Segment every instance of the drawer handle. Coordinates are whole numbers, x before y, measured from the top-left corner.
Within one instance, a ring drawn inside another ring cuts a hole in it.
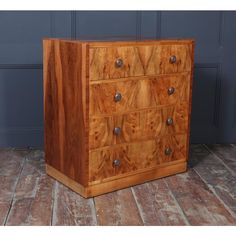
[[[122,97],[121,93],[117,92],[114,97],[115,102],[119,102],[122,98]]]
[[[120,135],[121,131],[121,128],[119,127],[115,127],[113,131],[115,135],[118,135],[116,136]]]
[[[175,91],[175,88],[173,87],[169,87],[168,90],[168,95],[172,95]]]
[[[175,55],[172,55],[170,58],[169,62],[172,64],[176,63],[177,60]]]
[[[165,149],[165,155],[167,156],[171,155],[172,151],[173,150],[169,147]]]
[[[167,125],[170,126],[168,125],[173,125],[173,119],[170,117],[169,117],[166,122]]]
[[[115,65],[117,68],[121,68],[123,65],[123,60],[120,58],[119,58],[115,61]]]
[[[113,166],[115,167],[119,167],[121,165],[121,161],[117,159],[116,158],[113,162]]]

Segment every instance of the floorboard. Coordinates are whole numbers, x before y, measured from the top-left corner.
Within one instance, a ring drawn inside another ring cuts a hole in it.
[[[143,225],[143,221],[142,220],[135,201],[134,197],[130,188],[126,188],[128,189],[125,189],[106,194],[94,198],[95,204],[98,224],[101,225],[121,225],[134,226]]]
[[[236,221],[214,194],[203,181],[202,181],[194,170],[190,169],[188,172],[180,175],[177,175],[166,178],[168,185],[180,206],[188,220],[191,225],[232,225],[236,224]]]
[[[232,170],[235,174],[236,176],[236,146],[229,144],[224,144],[218,145],[220,144],[216,144],[214,145],[206,145],[206,147],[220,159],[226,166]]]
[[[181,209],[175,199],[164,180],[160,179],[161,180],[156,180],[145,184],[139,185],[132,187],[135,198],[143,219],[145,225],[167,225],[165,226],[172,225],[189,225],[189,224]]]
[[[93,200],[92,198],[89,199],[85,199],[79,195],[69,189],[63,185],[57,182],[56,181],[55,192],[55,197],[54,201],[55,201],[54,205],[53,218],[52,224],[55,225],[66,225],[73,226],[71,225],[82,226],[89,226],[96,225],[96,219],[94,207]]]
[[[236,176],[230,169],[226,168],[225,164],[218,159],[213,153],[203,146],[196,145],[191,147],[191,162],[195,163],[193,168],[203,180],[212,190],[224,205],[236,216]]]

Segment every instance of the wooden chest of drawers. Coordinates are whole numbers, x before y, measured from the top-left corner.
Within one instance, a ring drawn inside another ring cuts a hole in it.
[[[189,130],[191,106],[193,61],[193,54],[194,44],[193,40],[174,40],[114,42],[102,42],[76,41],[53,39],[44,39],[44,80],[45,152],[47,173],[86,198],[158,178],[186,171],[189,143]]]

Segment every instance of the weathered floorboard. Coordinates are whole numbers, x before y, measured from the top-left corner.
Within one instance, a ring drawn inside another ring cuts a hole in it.
[[[27,150],[23,150],[5,149],[0,149],[0,175],[3,176],[13,176],[13,174],[16,178],[19,173],[20,173],[24,159],[28,152]]]
[[[10,149],[2,149],[4,150],[0,150],[0,201],[11,201],[13,197],[16,186],[18,179],[18,177],[23,167],[25,156],[27,152],[21,151],[17,151]]]
[[[38,188],[36,194],[32,203],[31,206],[30,218],[29,225],[51,225],[52,210],[53,204],[53,192],[55,181],[51,178],[49,176],[43,175],[40,179],[38,184]]]
[[[111,225],[128,226],[132,226],[143,225],[143,223],[133,196],[130,188],[125,189],[121,190],[114,192],[113,192],[99,196],[94,198],[95,202],[95,205],[97,216],[98,225],[106,225],[113,226]]]
[[[82,197],[68,188],[61,184],[57,182],[56,181],[55,190],[55,194],[53,215],[52,224],[55,225],[66,225],[70,226],[75,225],[80,226],[85,225],[89,226],[92,225],[96,225],[96,218],[94,208],[93,200],[92,198],[88,199],[86,199]]]
[[[191,149],[191,162],[193,163],[194,169],[201,177],[212,189],[215,193],[228,208],[236,215],[236,175],[232,174],[232,172],[226,168],[222,162],[204,147],[201,145],[194,145]]]
[[[235,146],[228,144],[216,144],[214,145],[207,145],[208,148],[223,161],[226,166],[233,170],[236,175],[236,146]]]
[[[30,151],[27,156],[16,186],[12,205],[7,220],[6,225],[51,225],[52,198],[52,194],[53,180],[44,173],[43,172],[42,167],[44,163],[42,156],[38,151]]]
[[[19,199],[13,202],[12,206],[7,219],[6,225],[11,226],[18,226],[29,225],[28,220],[30,213],[31,205],[34,198],[32,197],[30,198],[25,198]]]
[[[8,218],[6,225],[50,225],[51,223],[52,201],[52,197],[53,181],[49,176],[43,175],[40,179],[35,192],[30,192],[32,191],[26,192],[26,196],[19,198],[20,197],[14,199]]]
[[[0,201],[11,201],[13,197],[14,194],[15,188],[17,181],[17,176],[0,176]]]
[[[2,224],[3,226],[6,220],[7,215],[10,207],[11,202],[10,201],[6,201],[4,202],[0,202],[0,227]]]
[[[19,175],[22,169],[27,151],[16,150],[12,149],[1,149],[0,152],[0,225],[4,225],[7,219],[9,211],[11,207],[11,203],[14,196],[15,189],[19,178]]]
[[[191,169],[186,173],[166,178],[168,185],[179,204],[191,225],[232,225],[236,224],[236,221],[231,215],[224,207],[208,187],[199,177],[192,169]]]
[[[162,178],[159,180],[153,181],[145,184],[139,185],[132,187],[135,198],[143,219],[145,225],[187,225],[189,224],[184,215],[182,211],[165,182]]]

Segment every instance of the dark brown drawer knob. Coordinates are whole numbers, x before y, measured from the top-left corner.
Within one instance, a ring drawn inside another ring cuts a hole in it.
[[[122,97],[121,93],[117,92],[114,97],[115,102],[119,102],[122,98]]]
[[[119,58],[115,61],[115,65],[117,68],[121,68],[123,65],[123,60],[120,58]]]
[[[166,122],[167,125],[173,125],[173,119],[172,118],[168,118]]]
[[[121,128],[119,127],[115,127],[113,131],[115,135],[120,135],[121,131]]]
[[[169,62],[172,64],[176,63],[177,60],[175,55],[172,55],[170,58]]]
[[[117,159],[116,158],[113,162],[113,166],[115,167],[119,167],[121,165],[121,161]]]
[[[172,151],[173,150],[169,147],[165,149],[165,155],[169,156],[170,154],[171,156]]]
[[[172,95],[175,91],[175,88],[173,87],[169,87],[168,90],[168,95]]]

